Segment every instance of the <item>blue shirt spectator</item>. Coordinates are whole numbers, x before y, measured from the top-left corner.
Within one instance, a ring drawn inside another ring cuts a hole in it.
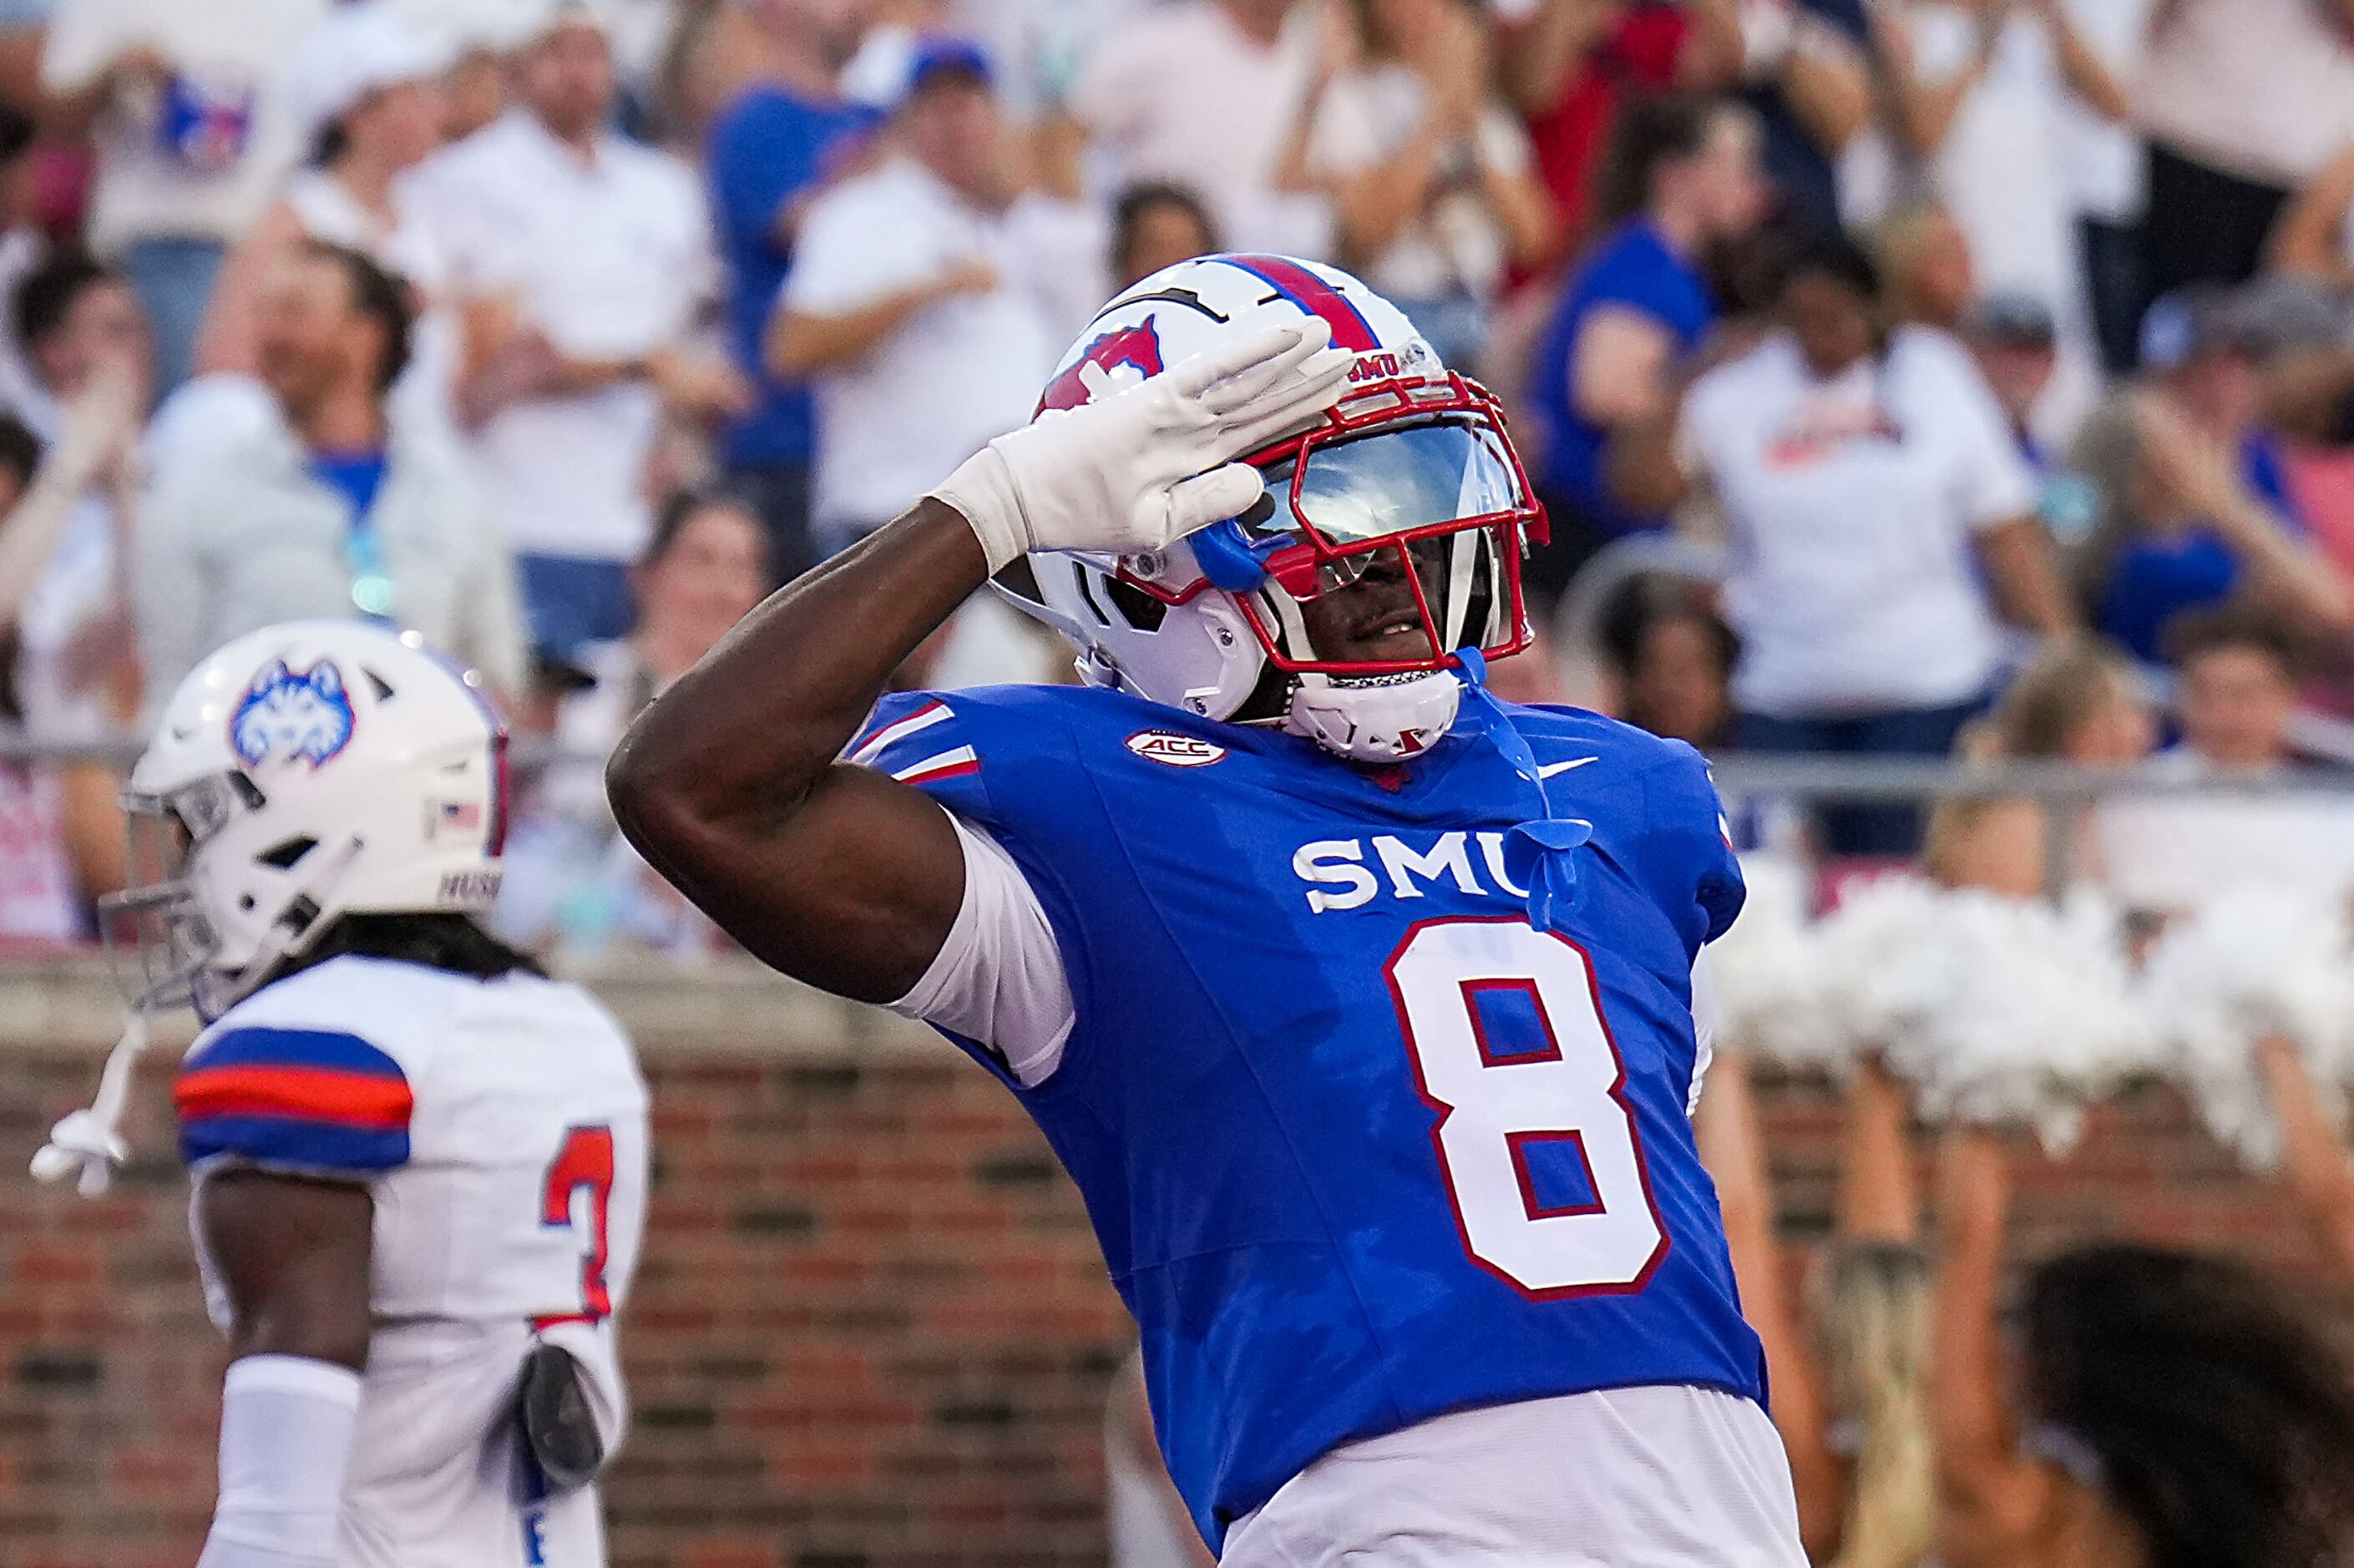
[[[1543,594],[1557,594],[1599,548],[1624,535],[1661,524],[1622,504],[1608,486],[1608,452],[1614,436],[1663,427],[1673,418],[1678,365],[1698,346],[1715,316],[1701,260],[1717,246],[1752,230],[1764,212],[1766,195],[1757,166],[1759,132],[1754,116],[1735,101],[1673,96],[1628,104],[1600,180],[1596,210],[1615,226],[1569,279],[1539,340],[1528,390],[1529,411],[1544,442],[1538,488],[1553,517],[1552,543],[1531,560],[1527,580]]]
[[[873,111],[763,82],[746,90],[715,120],[707,138],[707,160],[715,217],[726,271],[726,313],[730,353],[757,386],[758,404],[726,432],[721,455],[731,475],[760,507],[778,569],[789,577],[811,562],[808,538],[809,471],[814,450],[814,408],[808,386],[776,379],[763,366],[762,336],[790,266],[790,236],[801,205],[825,183],[834,165],[875,122]]]
[[[2147,663],[2163,663],[2165,628],[2182,611],[2227,600],[2242,587],[2246,568],[2241,556],[2211,528],[2200,527],[2174,535],[2142,534],[2122,546],[2099,598],[2096,618],[2101,630]],[[2247,489],[2299,543],[2309,537],[2309,528],[2289,493],[2279,440],[2268,431],[2252,431],[2242,438],[2238,475]]]
[[[1695,262],[1679,253],[1649,218],[1636,218],[1609,234],[1572,275],[1539,342],[1530,388],[1531,410],[1544,433],[1541,486],[1552,505],[1572,508],[1601,532],[1612,537],[1663,524],[1664,519],[1630,513],[1613,497],[1604,475],[1607,429],[1581,413],[1573,399],[1573,360],[1579,337],[1596,311],[1608,306],[1642,313],[1663,327],[1679,357],[1694,352],[1714,320],[1715,311],[1705,279]]]

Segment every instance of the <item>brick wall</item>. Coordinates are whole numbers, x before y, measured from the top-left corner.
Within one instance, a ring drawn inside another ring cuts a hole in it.
[[[1078,1202],[1023,1118],[993,1082],[918,1033],[774,985],[731,979],[617,983],[607,991],[642,1040],[656,1098],[658,1165],[651,1237],[627,1332],[638,1425],[609,1487],[615,1563],[632,1568],[928,1568],[1101,1563],[1099,1418],[1108,1377],[1128,1346],[1124,1315],[1102,1277]],[[22,1163],[52,1118],[84,1097],[116,1015],[94,979],[76,969],[0,974],[0,1564],[7,1568],[186,1568],[208,1512],[218,1349],[200,1314],[163,1109],[164,1068],[144,1075],[133,1136],[144,1157],[113,1195],[91,1204],[31,1187]],[[2019,1233],[2033,1247],[2089,1229],[2246,1249],[2327,1289],[2317,1259],[2270,1198],[2200,1136],[2171,1094],[2147,1089],[2100,1113],[2082,1150],[2065,1168],[2025,1161]],[[1765,1097],[1795,1269],[1827,1227],[1837,1110],[1818,1088],[1775,1084]]]

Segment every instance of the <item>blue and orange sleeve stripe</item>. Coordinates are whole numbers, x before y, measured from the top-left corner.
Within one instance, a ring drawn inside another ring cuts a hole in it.
[[[190,1165],[223,1157],[305,1170],[372,1175],[408,1162],[413,1099],[410,1084],[394,1058],[359,1037],[342,1032],[252,1027],[229,1029],[204,1044],[185,1064],[174,1090],[184,1159]]]

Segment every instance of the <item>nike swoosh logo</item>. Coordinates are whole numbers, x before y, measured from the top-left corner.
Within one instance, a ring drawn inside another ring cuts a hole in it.
[[[1588,756],[1553,763],[1539,765],[1538,774],[1541,780],[1597,761],[1599,758]]]

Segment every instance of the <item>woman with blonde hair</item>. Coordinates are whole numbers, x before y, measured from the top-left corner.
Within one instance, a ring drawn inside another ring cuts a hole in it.
[[[2052,644],[2014,679],[1989,713],[1966,731],[1957,750],[1971,761],[2058,761],[2084,767],[2126,768],[2147,758],[2156,738],[2154,726],[2132,666],[2118,651],[2095,639],[2075,638]],[[2100,880],[2087,805],[2052,807],[2030,799],[1993,797],[1948,800],[1933,814],[1925,846],[1925,866],[1935,879],[1947,885],[1978,886],[2020,897],[2045,893],[2055,863],[2053,833],[2065,831],[2073,847],[2059,863],[2071,878]]]
[[[1844,1104],[1835,1236],[1815,1296],[1813,1333],[1807,1332],[1787,1291],[1786,1262],[1776,1240],[1771,1193],[1747,1062],[1737,1052],[1719,1051],[1697,1120],[1702,1154],[1717,1185],[1744,1308],[1766,1348],[1776,1422],[1789,1455],[1802,1538],[1811,1561],[1840,1568],[1917,1568],[1934,1538],[1936,1499],[1927,1406],[1928,1264],[1917,1245],[1918,1199],[1903,1092],[1876,1064],[1860,1064],[1849,1083]]]

